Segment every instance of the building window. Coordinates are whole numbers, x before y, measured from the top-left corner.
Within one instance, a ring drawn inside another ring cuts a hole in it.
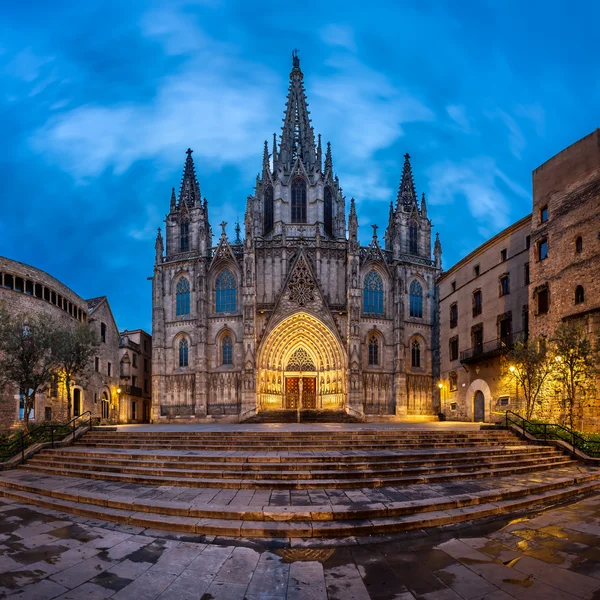
[[[24,281],[21,277],[16,277],[14,281],[15,281],[14,289],[18,292],[23,292],[24,290]]]
[[[106,324],[102,323],[101,324],[101,342],[104,343],[106,342]]]
[[[333,198],[331,188],[327,186],[324,191],[324,229],[326,234],[333,237]]]
[[[472,342],[474,356],[475,355],[481,354],[483,351],[483,327],[480,323],[472,328]]]
[[[500,396],[498,399],[498,405],[503,406],[508,406],[509,404],[509,396]]]
[[[235,312],[237,307],[237,290],[235,277],[229,269],[224,269],[219,275],[216,280],[216,313],[228,313]]]
[[[269,184],[265,189],[264,196],[263,229],[263,233],[266,234],[270,232],[273,228],[274,224],[274,195],[273,186]]]
[[[187,367],[188,365],[189,351],[188,340],[184,338],[179,341],[179,367]]]
[[[184,221],[180,223],[180,252],[188,252],[190,248],[189,237],[189,221]]]
[[[450,408],[452,411],[456,411],[457,409],[457,404],[456,402],[452,402],[451,404],[450,402]]]
[[[548,254],[548,240],[544,238],[538,242],[538,260],[543,260],[547,258]]]
[[[381,277],[375,270],[371,270],[365,277],[363,285],[363,312],[373,314],[384,314],[383,282]]]
[[[371,366],[375,366],[379,365],[379,340],[376,335],[372,335],[369,341],[368,350],[368,364]]]
[[[101,407],[101,413],[102,419],[109,419],[109,411],[110,405],[108,397],[106,392],[102,392]]]
[[[456,290],[456,281],[452,281],[451,284],[451,288],[452,292],[455,292]]]
[[[546,205],[540,209],[540,222],[543,223],[547,221],[548,219],[548,206]]]
[[[475,265],[473,269],[474,278],[479,277],[480,273],[480,265]]]
[[[421,349],[419,341],[414,340],[412,343],[411,350],[412,368],[421,368]]]
[[[482,290],[477,290],[473,292],[472,303],[472,316],[474,317],[480,315],[482,312]]]
[[[530,245],[531,239],[530,235],[527,235],[525,241],[525,248],[526,250],[530,248]]]
[[[501,252],[501,261],[504,262],[507,260],[507,251],[506,249],[502,249]]]
[[[132,386],[136,388],[137,378],[136,376],[132,376]]]
[[[459,339],[457,335],[449,340],[449,357],[450,361],[458,360],[459,354]]]
[[[4,278],[4,287],[7,289],[12,290],[14,285],[13,276],[5,273]]]
[[[417,280],[413,280],[410,287],[409,306],[409,312],[411,317],[422,318],[423,314],[423,293],[421,284]]]
[[[506,295],[510,293],[509,279],[509,275],[507,274],[500,277],[500,296],[502,296]]]
[[[575,250],[577,254],[578,254],[582,253],[583,245],[583,241],[581,236],[579,236],[576,238],[575,245]]]
[[[537,292],[536,297],[537,310],[537,314],[544,314],[548,313],[549,307],[549,296],[547,288],[543,288]]]
[[[409,222],[409,253],[414,255],[418,255],[418,224],[414,221]]]
[[[144,358],[144,372],[148,372],[149,368],[149,366],[148,359]]]
[[[456,303],[455,303],[450,306],[450,328],[454,328],[457,326],[458,314],[458,308]]]
[[[132,353],[132,366],[135,368],[137,368],[137,355],[136,353]]]
[[[95,371],[98,372],[100,371],[99,366],[99,357],[95,357]]]
[[[189,315],[190,313],[190,284],[187,278],[181,276],[176,285],[176,316]]]
[[[576,287],[575,294],[575,304],[580,304],[584,302],[584,290],[583,286],[580,285]]]
[[[50,407],[45,407],[44,412],[44,420],[48,422],[51,421],[52,421],[52,408]]]
[[[457,390],[457,388],[458,378],[456,372],[451,372],[449,375],[449,390],[452,392]]]
[[[107,365],[107,374],[110,378],[112,375],[112,366],[110,362],[108,362]]]
[[[528,307],[526,304],[522,309],[522,327],[524,338],[526,341],[528,339],[529,319],[529,314]]]
[[[510,316],[500,318],[499,323],[499,335],[501,343],[505,345],[509,345],[511,340],[512,330],[512,317]]]
[[[298,177],[293,180],[291,188],[291,219],[292,223],[306,223],[307,217],[307,191],[305,182],[302,178]]]
[[[233,347],[232,340],[230,335],[225,335],[222,340],[221,345],[221,354],[222,358],[221,363],[223,365],[233,365]]]
[[[524,266],[524,285],[529,285],[530,283],[530,268],[529,263],[525,263]]]
[[[147,393],[149,392],[148,383],[148,378],[144,379],[144,392]]]

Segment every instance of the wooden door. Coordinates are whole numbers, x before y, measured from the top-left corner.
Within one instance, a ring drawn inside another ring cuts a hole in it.
[[[287,377],[285,381],[286,381],[285,399],[285,404],[284,408],[289,409],[297,409],[299,402],[299,377]]]
[[[302,408],[309,409],[316,409],[316,377],[303,377],[302,380],[303,384],[302,395]]]
[[[477,391],[475,395],[473,400],[474,404],[473,420],[476,422],[483,422],[485,413],[484,408],[484,396],[481,391]]]

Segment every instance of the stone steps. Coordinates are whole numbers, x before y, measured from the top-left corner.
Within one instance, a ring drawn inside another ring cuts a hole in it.
[[[362,423],[361,419],[352,416],[342,410],[318,410],[304,409],[300,411],[300,423]],[[246,424],[261,423],[296,423],[298,418],[298,410],[285,410],[273,410],[261,411],[243,422]]]
[[[62,480],[46,480],[44,486],[18,481],[7,475],[0,476],[0,496],[72,514],[141,527],[233,537],[326,538],[388,534],[459,523],[476,519],[503,515],[554,503],[593,492],[600,488],[600,482],[598,473],[577,473],[570,476],[557,477],[549,482],[485,492],[406,502],[393,502],[386,505],[342,505],[338,506],[224,507],[213,505],[192,505],[184,503],[136,500],[130,501],[90,492],[72,492],[61,487]]]

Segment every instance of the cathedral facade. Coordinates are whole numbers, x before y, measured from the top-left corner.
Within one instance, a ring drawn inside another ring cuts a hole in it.
[[[335,170],[329,142],[323,152],[320,135],[314,139],[298,56],[294,56],[282,132],[278,142],[275,135],[271,149],[265,141],[261,173],[246,204],[243,241],[237,228],[235,239],[229,240],[223,222],[214,245],[207,200],[202,198],[190,149],[187,154],[179,195],[173,189],[164,239],[159,229],[153,278],[153,421],[215,419],[244,420],[267,411],[297,410],[342,411],[359,418],[402,417],[437,414],[438,308],[436,280],[441,271],[441,244],[436,238],[432,259],[431,223],[428,217],[425,196],[417,198],[408,153],[405,160],[396,202],[391,204],[388,225],[381,242],[375,225],[369,246],[358,244],[358,222],[354,199],[347,205]]]

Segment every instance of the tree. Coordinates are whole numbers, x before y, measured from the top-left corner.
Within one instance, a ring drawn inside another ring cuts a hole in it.
[[[71,383],[86,377],[88,368],[99,344],[96,333],[89,325],[81,323],[73,327],[62,327],[57,329],[54,336],[52,351],[65,386],[67,397],[67,414],[71,416],[72,402]]]
[[[573,427],[573,413],[577,400],[581,405],[581,397],[593,389],[594,379],[598,372],[598,347],[594,345],[588,336],[583,323],[576,321],[569,321],[558,326],[551,340],[555,356],[554,367],[555,379],[562,384],[565,397],[565,406],[571,430]]]
[[[525,401],[525,411],[527,419],[531,419],[537,406],[541,403],[546,385],[549,381],[553,368],[553,363],[543,344],[539,344],[534,340],[519,341],[512,347],[507,356],[509,363],[509,372],[516,382],[522,388]]]
[[[18,388],[23,402],[23,419],[25,432],[29,431],[29,420],[30,412],[34,409],[36,394],[46,388],[56,368],[56,359],[52,352],[52,344],[56,331],[56,323],[51,317],[45,314],[33,314],[25,313],[11,314],[0,306],[0,383],[4,387],[9,386]]]

